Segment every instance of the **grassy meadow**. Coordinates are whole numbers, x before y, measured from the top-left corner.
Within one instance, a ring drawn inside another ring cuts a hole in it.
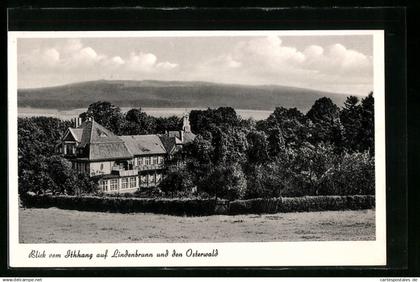
[[[238,215],[234,216],[222,215],[217,215],[198,217],[188,217],[152,214],[138,213],[128,214],[78,211],[74,210],[64,210],[55,208],[43,209],[32,208],[28,209],[21,208],[19,212],[19,239],[21,243],[156,243],[211,242],[239,242],[302,241],[326,241],[375,240],[375,210],[332,211],[314,212]]]

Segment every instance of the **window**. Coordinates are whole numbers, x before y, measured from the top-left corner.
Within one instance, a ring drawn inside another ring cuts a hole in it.
[[[128,187],[128,178],[122,178],[122,185],[121,189],[127,189]]]
[[[156,165],[158,162],[158,157],[153,157],[153,159],[152,160],[154,165]]]
[[[143,175],[141,177],[141,182],[142,184],[146,184],[147,182],[147,176]]]
[[[156,179],[155,175],[154,174],[150,174],[149,177],[149,183],[155,183]]]
[[[100,184],[101,191],[107,191],[108,189],[108,181],[106,180],[101,180],[99,184]]]
[[[136,177],[131,177],[130,180],[130,188],[135,188],[136,186]]]
[[[150,157],[146,157],[145,160],[145,165],[150,165]]]
[[[100,168],[101,172],[102,171],[104,167],[103,163],[101,163]]]
[[[118,179],[111,179],[110,182],[110,190],[113,191],[118,190]]]

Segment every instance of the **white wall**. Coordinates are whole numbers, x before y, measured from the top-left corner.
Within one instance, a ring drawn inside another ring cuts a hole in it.
[[[104,161],[102,162],[93,162],[89,163],[89,166],[90,176],[105,174],[111,174],[112,166],[113,166],[115,162],[113,161]]]

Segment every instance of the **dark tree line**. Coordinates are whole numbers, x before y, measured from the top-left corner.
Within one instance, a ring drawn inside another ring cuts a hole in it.
[[[183,149],[180,155],[184,161],[181,165],[169,167],[167,174],[160,187],[168,196],[192,196],[191,192],[196,190],[199,195],[230,199],[285,196],[374,194],[374,101],[372,93],[361,100],[352,96],[348,97],[343,107],[339,108],[329,98],[322,98],[316,101],[310,110],[305,114],[295,108],[289,109],[277,107],[267,119],[258,121],[241,119],[233,108],[223,107],[217,109],[193,110],[190,114],[191,127],[197,138]],[[93,193],[97,187],[91,179],[72,171],[70,162],[55,154],[55,146],[71,123],[54,118],[36,117],[34,118],[19,118],[18,125],[19,171],[19,191],[23,193],[29,191],[44,193],[48,191],[66,194]],[[92,117],[99,123],[119,135],[151,134],[163,133],[167,130],[180,130],[182,121],[179,117],[158,118],[149,116],[138,108],[122,113],[120,109],[108,102],[98,102],[90,105],[85,113],[80,114],[83,120]]]
[[[34,117],[30,118],[18,118],[18,175],[19,193],[23,194],[27,192],[31,192],[39,194],[49,193],[72,194],[91,193],[95,191],[96,187],[94,182],[86,176],[81,174],[77,174],[72,168],[71,162],[56,154],[56,147],[57,143],[71,124],[70,122],[61,120],[56,118],[42,117]]]
[[[242,120],[233,109],[227,107],[202,111],[197,110],[191,111],[190,116],[192,131],[197,134],[195,141],[184,149],[184,153],[187,157],[182,172],[182,177],[201,192],[212,196],[230,199],[285,196],[324,195],[374,194],[374,103],[373,94],[371,93],[360,101],[357,97],[349,96],[341,110],[328,98],[319,98],[305,115],[296,108],[288,109],[279,106],[267,119],[256,122],[252,120]],[[162,184],[163,189],[170,189],[172,194],[177,190],[185,191],[186,182],[179,186],[169,179]],[[178,171],[171,171],[171,177],[175,177]]]

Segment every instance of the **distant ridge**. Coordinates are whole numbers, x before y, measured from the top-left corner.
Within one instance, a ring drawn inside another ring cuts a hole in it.
[[[18,90],[18,107],[27,107],[66,110],[86,107],[90,104],[97,101],[108,101],[121,107],[192,108],[214,108],[222,106],[228,106],[239,109],[271,110],[278,106],[289,108],[294,107],[306,112],[313,104],[315,100],[325,96],[330,98],[340,107],[348,95],[286,86],[268,85],[255,86],[234,84],[222,84],[198,81],[119,80],[99,80],[92,81],[75,83],[59,86]]]

